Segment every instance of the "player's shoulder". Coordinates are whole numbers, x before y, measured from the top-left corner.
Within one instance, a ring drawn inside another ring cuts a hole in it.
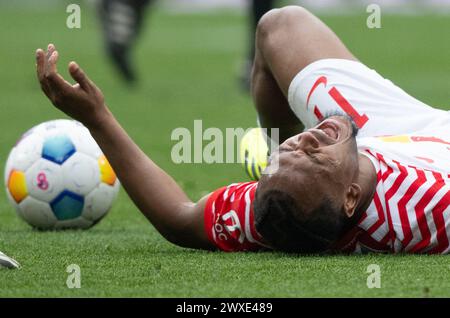
[[[232,202],[238,199],[243,199],[246,192],[253,200],[255,190],[256,190],[258,183],[257,181],[250,181],[248,182],[233,183],[222,187],[218,189],[211,193],[210,197],[210,201],[213,200],[221,200],[225,201],[228,200]]]
[[[254,181],[249,182],[235,183],[221,188],[213,192],[208,199],[205,209],[205,230],[211,242],[221,250],[226,251],[241,251],[258,250],[263,246],[262,239],[254,227],[253,202],[258,183]]]

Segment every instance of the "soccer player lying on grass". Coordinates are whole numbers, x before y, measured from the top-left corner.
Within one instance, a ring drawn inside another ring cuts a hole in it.
[[[231,251],[260,250],[267,247],[284,251],[305,253],[331,251],[358,252],[368,251],[446,253],[449,248],[447,229],[450,223],[450,164],[450,118],[448,113],[425,105],[358,61],[327,26],[307,11],[299,7],[286,7],[271,11],[260,20],[256,37],[256,52],[252,89],[260,122],[263,127],[278,127],[283,142],[269,159],[269,169],[276,167],[271,174],[264,174],[259,182],[237,183],[220,189],[206,196],[196,203],[191,202],[176,183],[144,154],[125,132],[105,105],[102,93],[74,62],[69,63],[69,71],[77,84],[71,85],[58,74],[56,68],[58,54],[53,45],[49,45],[47,52],[37,50],[37,74],[43,90],[55,106],[87,126],[113,166],[127,192],[139,208],[162,235],[171,242],[186,247]],[[336,114],[325,119],[325,114]]]

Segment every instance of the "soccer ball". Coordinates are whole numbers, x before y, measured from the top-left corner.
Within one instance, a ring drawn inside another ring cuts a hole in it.
[[[7,160],[5,171],[5,183],[9,200],[16,210],[19,216],[33,227],[44,230],[57,229],[87,229],[99,222],[106,214],[110,208],[117,194],[120,184],[112,168],[87,129],[81,123],[70,120],[54,120],[35,126],[23,135],[11,151]]]
[[[266,140],[264,136],[263,130],[260,128],[253,128],[248,130],[241,140],[240,147],[240,156],[241,160],[243,159],[242,163],[247,174],[251,179],[256,181],[260,179],[262,173],[267,166],[267,163],[269,155],[269,151]]]

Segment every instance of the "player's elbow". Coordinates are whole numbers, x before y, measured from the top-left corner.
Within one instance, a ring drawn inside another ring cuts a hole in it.
[[[212,248],[210,245],[202,243],[198,238],[198,233],[195,233],[190,227],[184,228],[175,228],[177,227],[169,229],[164,232],[160,232],[165,239],[169,242],[177,246],[185,248],[202,249],[211,250]]]
[[[152,223],[158,231],[166,240],[175,245],[186,248],[207,249],[211,249],[209,240],[205,239],[205,234],[203,228],[203,214],[200,214],[198,208],[197,210],[193,204],[183,204],[180,208],[176,208],[171,211],[170,215],[166,212],[160,214],[166,216],[156,222],[152,222]]]
[[[186,236],[187,238],[188,229],[184,228],[175,222],[167,222],[167,224],[157,224],[153,223],[153,224],[159,233],[164,239],[173,244],[182,247],[189,247],[187,243]]]
[[[180,232],[176,232],[178,231],[172,229],[172,230],[165,232],[160,232],[163,237],[169,242],[180,247],[188,247],[190,246],[186,246],[186,242],[184,241]]]

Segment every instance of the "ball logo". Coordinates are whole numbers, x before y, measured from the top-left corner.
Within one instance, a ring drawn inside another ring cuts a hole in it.
[[[48,181],[47,180],[46,176],[44,172],[42,172],[37,175],[37,184],[38,188],[44,191],[48,189],[49,185]]]

